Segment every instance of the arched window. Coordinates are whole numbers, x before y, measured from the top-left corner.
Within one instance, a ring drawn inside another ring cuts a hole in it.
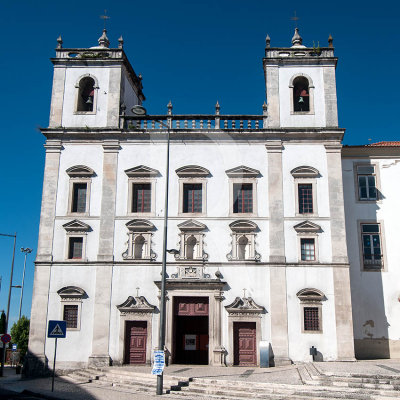
[[[95,80],[90,77],[83,77],[79,83],[78,93],[77,112],[93,112],[94,99],[95,85]]]
[[[192,235],[187,239],[186,246],[186,259],[194,259],[195,257],[195,247],[197,243],[197,242],[196,238]]]
[[[238,241],[238,259],[241,260],[245,260],[246,258],[246,248],[249,242],[246,236],[241,236]]]
[[[145,243],[145,240],[143,236],[142,235],[138,235],[140,236],[137,236],[134,242],[134,258],[137,259],[142,259],[143,257],[143,247]]]
[[[293,82],[293,108],[294,112],[306,112],[310,111],[310,100],[309,81],[303,76],[298,76]]]

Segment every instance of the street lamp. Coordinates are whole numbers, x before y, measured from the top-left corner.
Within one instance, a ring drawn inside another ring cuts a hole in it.
[[[166,306],[165,302],[166,292],[166,268],[167,246],[167,236],[168,214],[168,201],[169,179],[169,162],[170,140],[170,125],[158,120],[158,121],[163,127],[167,128],[167,145],[166,168],[165,204],[164,211],[164,219],[163,242],[162,262],[161,283],[160,315],[158,349],[164,351],[165,343],[166,317]],[[131,108],[132,113],[138,116],[143,116],[147,115],[146,109],[140,105],[136,105]],[[157,375],[157,386],[156,395],[162,395],[163,391],[163,372],[161,375]]]
[[[10,282],[8,298],[7,309],[5,325],[5,332],[3,333],[8,333],[9,314],[10,308],[11,293],[13,285],[12,284],[13,277],[14,263],[15,256],[16,238],[17,234],[15,233],[14,235],[10,234],[4,234],[0,233],[0,236],[10,237],[14,237],[13,252],[12,261],[11,265]],[[1,362],[0,376],[4,376],[4,368],[6,353],[6,348],[4,343],[3,346],[3,352]]]
[[[33,250],[29,248],[25,248],[21,247],[21,252],[25,253],[24,254],[24,264],[22,281],[21,294],[20,298],[19,313],[19,320],[21,317],[21,312],[23,296],[24,286],[25,273],[26,265],[27,254],[31,253],[32,251]]]

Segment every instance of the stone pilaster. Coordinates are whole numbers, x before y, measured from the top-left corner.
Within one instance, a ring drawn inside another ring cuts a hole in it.
[[[59,140],[47,140],[45,145],[46,151],[46,155],[43,185],[41,210],[39,230],[38,247],[36,261],[52,262],[52,258],[53,236],[57,194],[59,171],[60,156],[62,148],[61,141]]]
[[[268,66],[268,69],[264,64],[266,84],[266,89],[268,105],[268,127],[280,127],[280,109],[279,86],[279,70],[278,66]]]
[[[120,102],[121,92],[121,77],[122,73],[120,67],[116,68],[110,68],[109,82],[109,86],[107,96],[107,127],[119,127]]]
[[[110,318],[111,308],[110,302],[112,287],[112,268],[114,245],[114,233],[116,198],[117,169],[119,145],[118,141],[112,140],[108,140],[103,143],[104,152],[103,158],[102,202],[101,207],[98,261],[110,262],[108,265],[96,265],[96,276],[94,308],[92,348],[92,354],[89,358],[89,365],[96,366],[100,366],[109,365],[110,360],[109,353]]]
[[[283,365],[291,363],[288,352],[288,336],[287,303],[286,268],[284,264],[286,260],[285,255],[284,220],[283,197],[282,153],[282,144],[279,140],[275,142],[271,141],[266,146],[268,153],[268,186],[269,208],[269,246],[270,256],[269,261],[272,263],[278,263],[282,265],[270,266],[270,303],[271,337],[271,343],[274,355],[275,365]]]
[[[213,341],[214,345],[212,365],[219,366],[225,366],[224,359],[226,350],[221,344],[222,335],[221,312],[222,302],[224,299],[222,292],[214,294],[214,316],[213,327],[214,325],[213,334]]]
[[[342,170],[341,157],[341,144],[325,145],[327,157],[328,176],[330,215],[332,254],[332,262],[342,264],[342,266],[333,267],[334,292],[335,302],[336,334],[337,340],[337,356],[339,360],[354,360],[354,344],[352,315],[351,294],[349,268],[347,252],[345,222],[343,192]]]
[[[66,68],[63,66],[55,66],[53,76],[53,80],[52,93],[50,114],[49,123],[50,127],[62,127],[62,117],[64,96]]]
[[[117,176],[118,153],[120,148],[118,140],[108,140],[103,143],[104,154],[103,155],[103,168],[102,191],[101,214],[100,219],[99,248],[98,261],[113,261],[114,241],[114,229],[116,202]]]
[[[325,99],[325,103],[326,127],[338,127],[338,116],[337,105],[336,84],[335,71],[334,67],[324,67],[323,70],[324,87]]]

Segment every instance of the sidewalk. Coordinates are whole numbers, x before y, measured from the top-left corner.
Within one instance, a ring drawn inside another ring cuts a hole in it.
[[[137,394],[120,388],[100,387],[93,383],[84,383],[78,384],[73,382],[67,377],[58,377],[55,381],[55,392],[51,393],[51,378],[41,378],[26,380],[22,380],[20,375],[16,375],[14,368],[6,367],[5,376],[0,379],[0,388],[18,392],[26,390],[45,396],[44,398],[49,398],[69,400],[144,400],[161,398],[150,392]],[[291,385],[302,384],[296,365],[282,367],[268,368],[246,367],[218,367],[186,365],[173,365],[165,368],[165,375],[188,377],[216,378],[229,381],[239,381],[292,384]],[[373,360],[369,361],[345,362],[323,362],[314,364],[319,371],[327,375],[345,376],[350,374],[368,374],[374,376],[400,376],[400,360]],[[125,369],[133,371],[150,374],[151,368],[146,366],[126,366],[117,368]],[[173,398],[173,395],[165,395],[166,398]],[[199,400],[203,397],[197,396],[195,400]]]

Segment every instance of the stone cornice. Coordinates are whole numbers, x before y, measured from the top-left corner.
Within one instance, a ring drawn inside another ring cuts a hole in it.
[[[342,158],[350,158],[359,157],[363,158],[376,157],[388,158],[389,157],[400,157],[400,146],[343,146],[341,151],[342,155]]]
[[[195,280],[185,279],[167,279],[166,284],[166,290],[182,289],[189,290],[217,290],[221,291],[226,284],[226,282],[218,279],[199,279]],[[161,286],[161,281],[154,281],[155,284],[160,290]]]

